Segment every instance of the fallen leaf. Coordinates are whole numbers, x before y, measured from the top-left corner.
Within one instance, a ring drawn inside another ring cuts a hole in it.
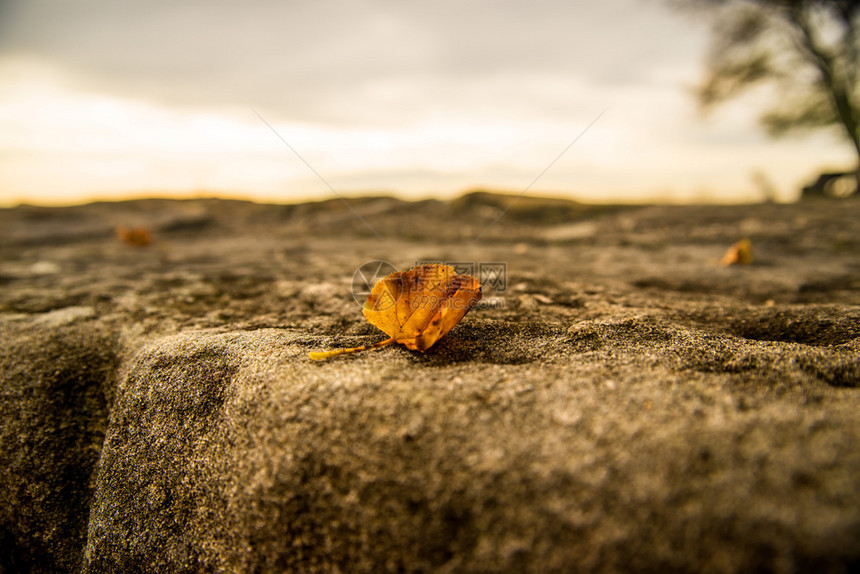
[[[152,236],[150,230],[145,227],[140,227],[132,228],[120,226],[116,228],[116,237],[127,244],[139,247],[148,246],[152,241]]]
[[[729,248],[719,262],[723,266],[728,266],[736,264],[748,264],[752,263],[752,254],[751,241],[748,239],[744,239],[737,242],[730,247]]]
[[[373,345],[323,352],[311,352],[310,359],[322,360],[336,355],[383,347],[395,343],[402,344],[410,350],[425,351],[452,329],[481,298],[481,286],[477,279],[470,276],[457,274],[453,267],[439,264],[425,264],[403,272],[393,272],[376,283],[363,306],[363,314],[368,321],[386,333],[390,338]]]

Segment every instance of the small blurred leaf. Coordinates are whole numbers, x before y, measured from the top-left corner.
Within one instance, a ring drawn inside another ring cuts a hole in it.
[[[116,228],[115,232],[118,239],[127,244],[138,247],[148,246],[152,241],[152,234],[148,227],[140,227],[132,228],[120,226]]]
[[[751,242],[749,239],[742,239],[734,244],[728,249],[720,260],[720,264],[723,266],[727,266],[739,264],[749,264],[753,261]]]

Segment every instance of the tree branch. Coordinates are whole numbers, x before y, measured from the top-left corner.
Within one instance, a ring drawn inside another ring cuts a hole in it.
[[[856,108],[851,100],[851,85],[841,85],[837,74],[834,56],[818,44],[805,10],[806,2],[799,2],[792,5],[788,13],[792,23],[800,33],[800,45],[807,56],[820,72],[822,83],[833,103],[835,110],[851,141],[860,159],[860,133],[858,133],[858,121]]]

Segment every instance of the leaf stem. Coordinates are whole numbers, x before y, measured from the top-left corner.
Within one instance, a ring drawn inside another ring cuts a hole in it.
[[[320,352],[310,352],[309,357],[313,360],[324,360],[338,355],[355,353],[367,350],[381,348],[390,345],[395,342],[395,337],[390,338],[375,344],[350,348],[346,348]]]

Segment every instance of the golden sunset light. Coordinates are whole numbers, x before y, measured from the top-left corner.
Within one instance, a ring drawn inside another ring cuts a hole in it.
[[[468,189],[529,190],[591,202],[748,202],[768,194],[791,201],[822,166],[850,164],[850,150],[831,133],[772,141],[758,130],[753,95],[703,118],[690,92],[700,79],[707,27],[656,2],[614,0],[592,5],[549,2],[527,5],[437,3],[433,6],[363,2],[279,4],[130,3],[109,7],[93,2],[59,4],[47,1],[7,3],[0,33],[0,204],[64,204],[147,195],[242,197],[259,201],[290,202],[339,194],[387,193],[407,197],[451,197]]]

